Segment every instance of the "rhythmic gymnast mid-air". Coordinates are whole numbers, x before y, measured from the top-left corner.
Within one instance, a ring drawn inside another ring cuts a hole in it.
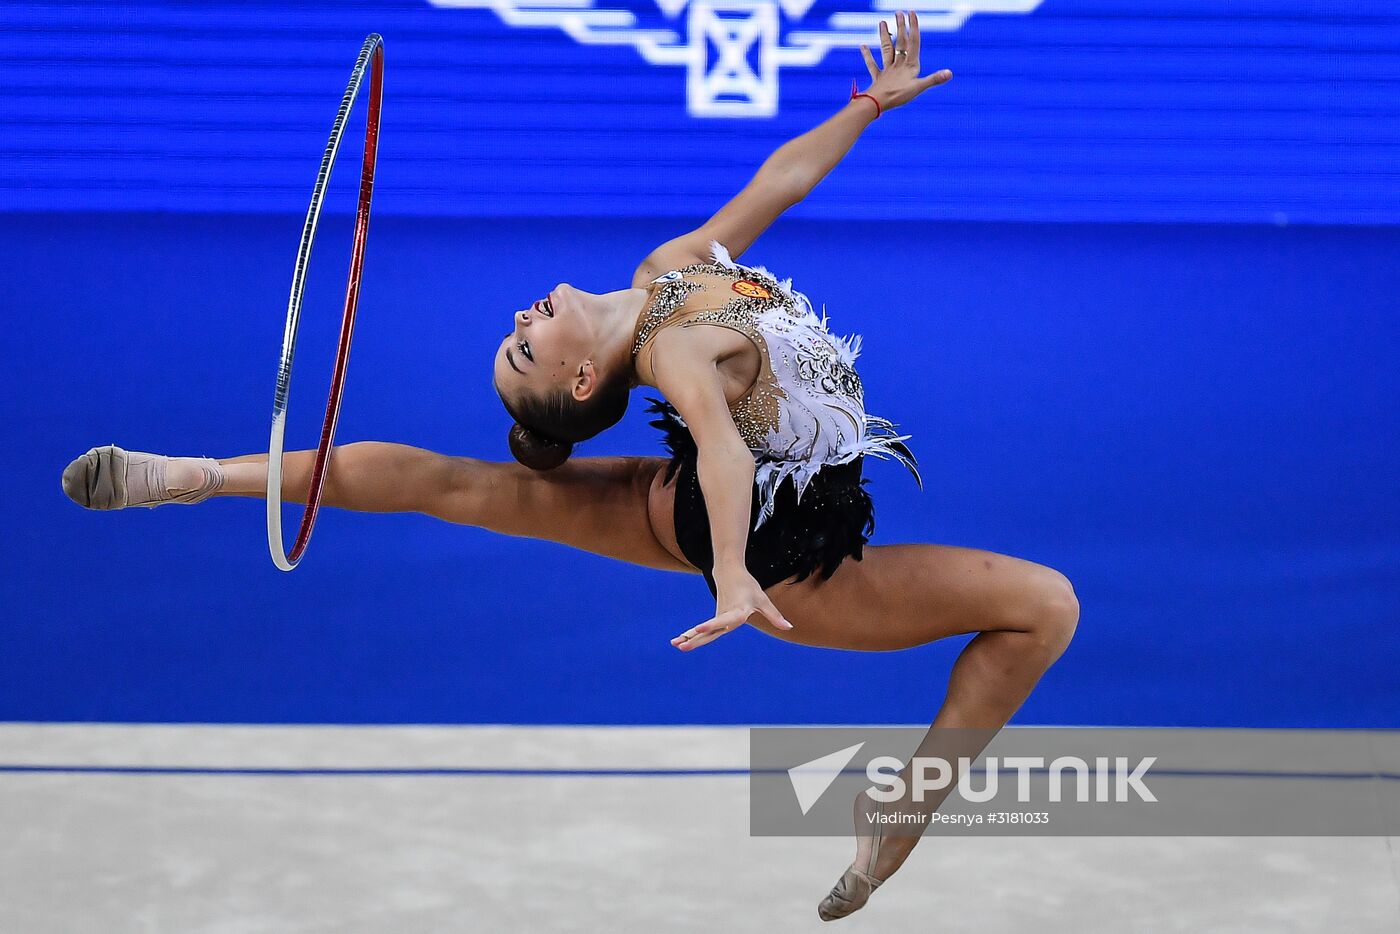
[[[714,616],[671,640],[680,651],[692,651],[745,624],[793,643],[850,650],[895,651],[958,635],[975,634],[958,657],[928,737],[943,728],[972,728],[990,735],[1005,724],[1066,647],[1078,621],[1078,603],[1067,578],[1048,567],[991,552],[932,544],[867,545],[874,526],[872,501],[861,475],[865,455],[898,460],[918,479],[917,461],[892,422],[865,412],[862,383],[855,370],[859,338],[834,338],[805,296],[764,269],[736,262],[763,231],[826,177],[872,121],[952,77],[946,69],[921,78],[918,16],[899,14],[895,36],[880,23],[881,64],[862,46],[872,83],[825,122],[777,148],[740,193],[700,228],[657,246],[640,264],[627,288],[595,295],[565,283],[514,316],[512,329],[493,350],[493,385],[513,420],[508,443],[517,462],[492,462],[382,442],[358,442],[335,448],[322,494],[325,505],[366,512],[417,512],[510,535],[550,540],[638,565],[702,574],[716,601]],[[254,454],[225,459],[159,456],[109,446],[91,449],[66,467],[62,488],[90,510],[202,502],[214,496],[265,497],[269,455]],[[856,858],[818,908],[826,921],[853,913],[902,864],[920,838],[881,833],[892,814],[931,813],[949,791],[915,802],[906,798],[882,804],[863,792],[855,800]],[[620,421],[636,386],[654,387],[665,399],[651,401],[669,456],[569,457],[573,447]],[[315,451],[286,453],[281,495],[298,503],[306,500]]]

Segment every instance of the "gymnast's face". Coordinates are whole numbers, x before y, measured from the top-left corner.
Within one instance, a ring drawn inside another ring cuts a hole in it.
[[[530,308],[515,313],[512,330],[502,338],[495,355],[493,377],[496,389],[503,398],[511,399],[522,393],[539,394],[557,387],[565,388],[578,401],[586,399],[598,385],[598,377],[591,358],[595,340],[588,300],[596,297],[561,283],[548,296],[533,303]]]

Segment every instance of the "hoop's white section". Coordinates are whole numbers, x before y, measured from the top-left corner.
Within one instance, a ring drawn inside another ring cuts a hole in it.
[[[351,110],[366,76],[375,50],[382,44],[382,36],[372,33],[366,39],[355,65],[335,119],[317,176],[306,218],[295,264],[278,369],[269,446],[266,499],[268,543],[272,559],[279,569],[290,572],[300,561],[290,561],[284,548],[281,515],[284,446],[291,377],[305,283],[310,255],[326,191]]]

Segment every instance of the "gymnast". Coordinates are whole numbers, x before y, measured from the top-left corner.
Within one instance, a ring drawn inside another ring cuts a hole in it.
[[[736,261],[782,212],[799,202],[835,167],[869,123],[952,77],[946,69],[921,78],[918,16],[897,13],[895,34],[879,24],[880,64],[867,46],[860,48],[872,82],[823,123],[777,148],[740,192],[701,227],[658,246],[640,262],[628,287],[598,295],[564,283],[513,316],[512,329],[493,351],[493,385],[514,423],[507,437],[515,462],[494,462],[372,440],[335,447],[323,490],[325,505],[366,512],[416,512],[509,535],[549,540],[646,567],[700,574],[715,598],[715,615],[671,640],[683,652],[693,651],[746,624],[788,642],[846,650],[891,651],[970,633],[921,751],[945,728],[972,728],[988,737],[1007,722],[1069,642],[1078,620],[1078,602],[1067,578],[1046,566],[986,551],[924,543],[870,545],[874,508],[861,471],[865,456],[894,459],[919,479],[916,459],[892,421],[865,412],[863,386],[855,368],[861,340],[835,337],[804,295],[763,268]],[[254,454],[224,459],[161,456],[109,446],[92,449],[69,465],[61,478],[66,495],[90,510],[200,502],[215,496],[265,497],[268,455]],[[905,861],[920,837],[881,832],[890,812],[931,814],[951,789],[916,802],[879,803],[863,791],[854,800],[856,857],[818,907],[824,921],[852,914]],[[638,385],[656,389],[664,398],[649,401],[668,456],[570,457],[573,447],[618,423]],[[286,453],[281,495],[288,501],[305,502],[315,451]]]

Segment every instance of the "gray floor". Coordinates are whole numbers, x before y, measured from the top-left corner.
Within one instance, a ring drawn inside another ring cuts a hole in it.
[[[746,780],[740,776],[597,777],[91,774],[0,773],[0,934],[167,932],[724,931],[869,931],[1400,932],[1400,870],[1395,841],[1382,838],[1029,838],[927,840],[864,911],[832,928],[817,921],[814,906],[851,858],[852,843],[841,839],[761,839],[748,836]],[[748,741],[743,729],[105,726],[0,724],[0,764],[310,768],[744,768]]]

